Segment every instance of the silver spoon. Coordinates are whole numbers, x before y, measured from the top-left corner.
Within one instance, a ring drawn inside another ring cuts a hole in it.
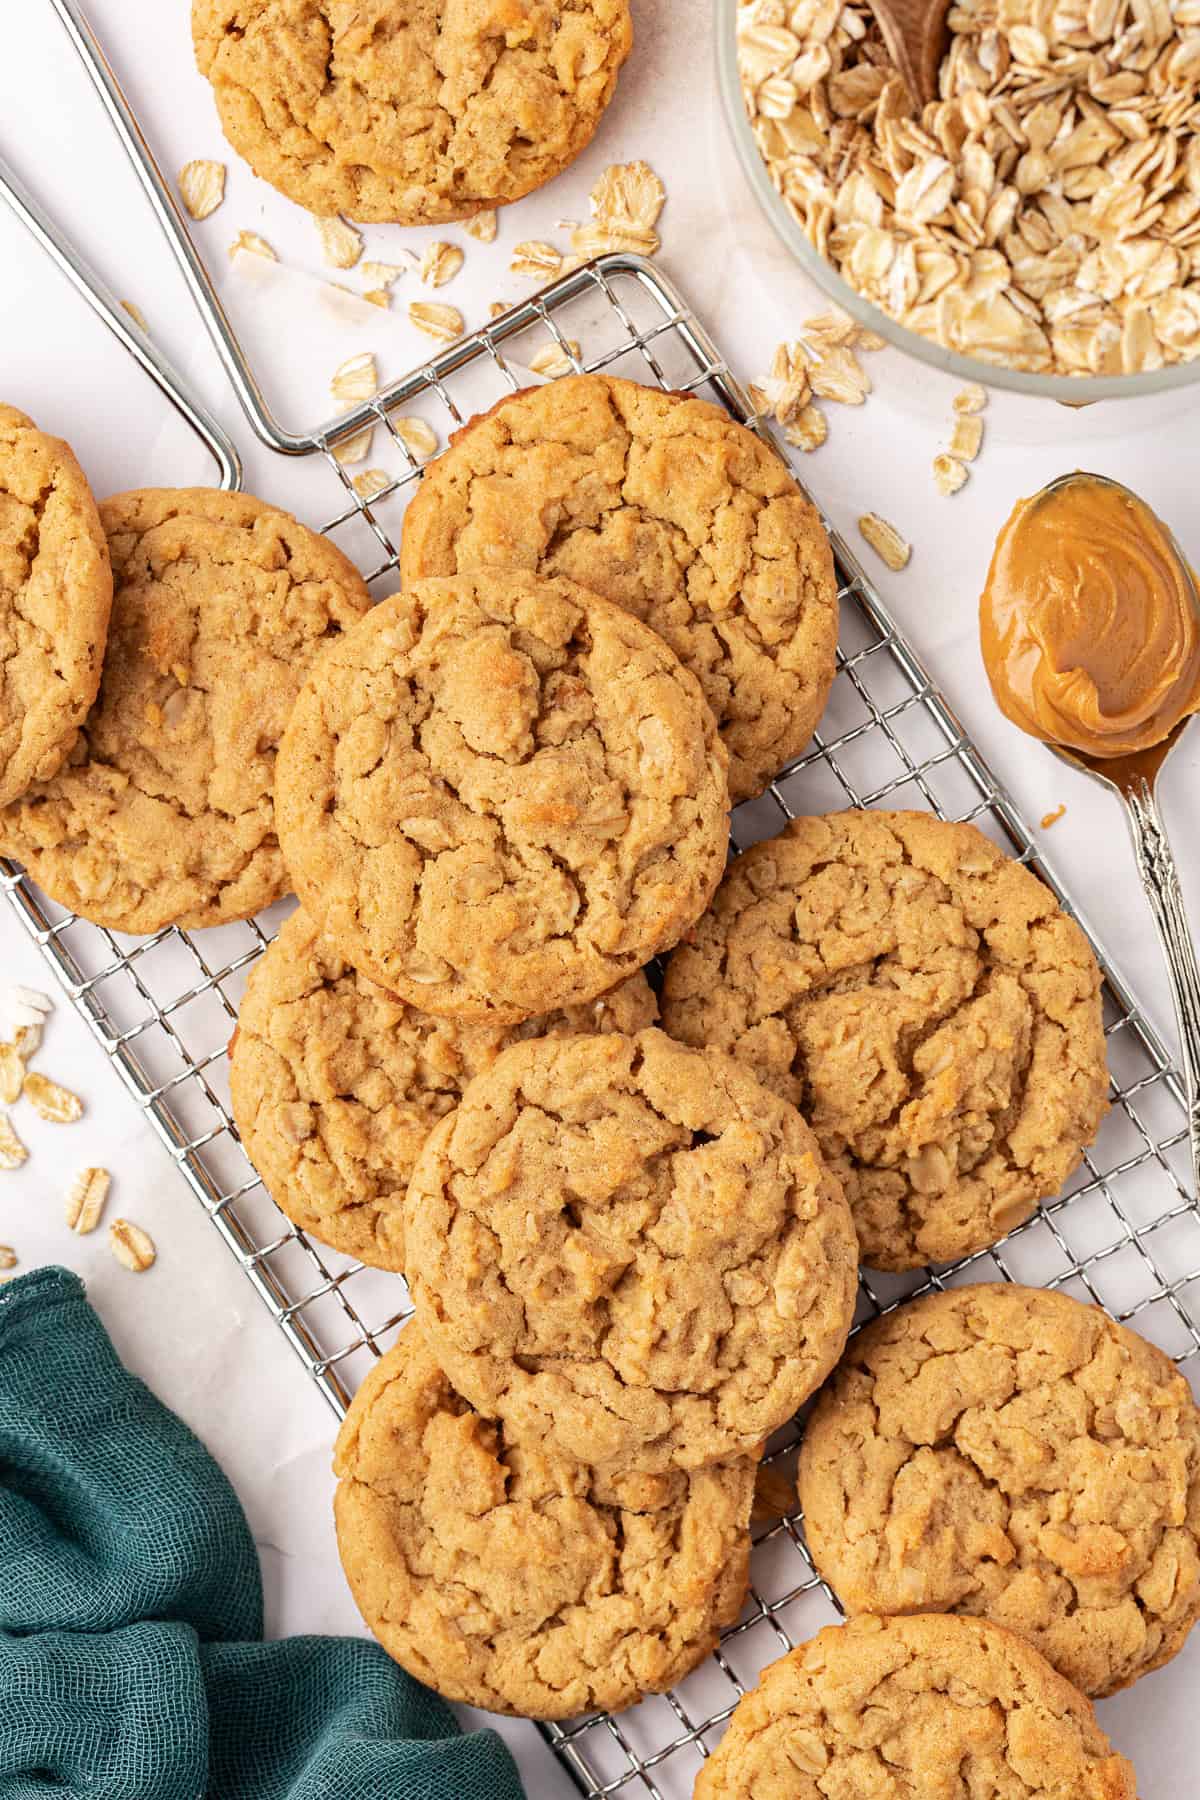
[[[1072,747],[1053,743],[1049,746],[1060,759],[1084,771],[1118,796],[1123,804],[1130,829],[1137,868],[1150,907],[1167,966],[1181,1042],[1187,1120],[1192,1159],[1194,1192],[1200,1197],[1200,968],[1184,905],[1180,877],[1156,794],[1156,781],[1167,760],[1195,717],[1182,719],[1162,742],[1143,751],[1107,758],[1094,757]],[[1196,612],[1200,618],[1200,597],[1189,563],[1172,536],[1170,542],[1188,582]],[[1079,477],[1072,473],[1049,483],[1035,498],[1040,499]],[[1131,491],[1112,479],[1091,474],[1086,478],[1127,494]]]

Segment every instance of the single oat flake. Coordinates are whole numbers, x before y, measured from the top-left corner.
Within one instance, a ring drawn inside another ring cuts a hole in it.
[[[102,1168],[86,1168],[76,1176],[67,1192],[64,1205],[64,1214],[67,1226],[78,1235],[88,1234],[97,1227],[106,1201],[111,1183],[110,1174]]]
[[[0,1270],[10,1270],[17,1265],[18,1259],[16,1252],[12,1247],[5,1244],[0,1244]]]
[[[784,429],[785,441],[811,454],[823,445],[828,435],[828,425],[826,416],[820,407],[810,402],[800,410]]]
[[[425,460],[435,455],[438,447],[436,434],[427,422],[419,418],[402,416],[391,419],[391,427],[404,446],[418,459]]]
[[[343,466],[352,466],[366,460],[371,450],[374,434],[373,426],[332,446],[332,453],[336,461]]]
[[[525,240],[514,246],[510,267],[511,272],[519,276],[530,277],[547,281],[560,273],[563,259],[561,252],[550,243],[536,240]]]
[[[891,524],[878,515],[869,512],[858,519],[859,532],[888,568],[896,572],[905,568],[911,558],[911,547]]]
[[[328,218],[319,218],[315,221],[321,244],[324,261],[329,266],[345,270],[354,267],[362,256],[364,245],[362,235],[339,216]]]
[[[15,1103],[20,1097],[25,1077],[25,1064],[14,1043],[4,1042],[0,1044],[0,1101],[6,1105]]]
[[[530,372],[550,379],[554,379],[573,373],[581,354],[580,341],[571,339],[566,341],[565,347],[554,340],[545,345],[531,357],[527,366]]]
[[[254,232],[243,229],[229,246],[229,254],[231,258],[243,251],[270,261],[278,261],[277,253],[266,239]]]
[[[186,209],[193,220],[202,221],[211,215],[220,205],[224,197],[226,170],[223,164],[208,159],[198,159],[186,163],[178,176],[178,187]]]
[[[463,227],[467,233],[480,242],[489,243],[495,240],[497,233],[497,214],[495,209],[481,211],[465,221]]]
[[[392,484],[392,478],[385,469],[371,469],[360,473],[353,478],[352,485],[357,495],[365,501],[370,501]]]
[[[370,352],[361,352],[345,360],[335,371],[330,383],[331,394],[347,408],[361,402],[373,398],[378,390],[378,377],[374,355]]]
[[[152,1239],[142,1228],[125,1219],[117,1219],[109,1226],[109,1241],[111,1252],[118,1262],[130,1272],[143,1272],[151,1267],[156,1259],[156,1249]]]
[[[932,465],[935,485],[939,494],[943,497],[949,497],[961,490],[968,479],[969,473],[966,464],[954,456],[946,453],[941,453],[934,458]]]
[[[69,1123],[77,1121],[83,1114],[84,1108],[82,1100],[72,1092],[39,1073],[32,1072],[26,1075],[23,1086],[23,1093],[39,1116],[46,1121],[56,1123]]]
[[[409,305],[408,314],[412,324],[426,334],[441,342],[452,343],[462,336],[464,329],[463,315],[455,308],[446,304],[430,302],[414,302]]]
[[[956,393],[952,402],[954,413],[961,415],[975,415],[983,412],[987,404],[988,396],[987,391],[980,383],[969,383]]]
[[[12,1024],[17,1028],[40,1026],[54,1007],[49,997],[39,991],[23,986],[13,986],[6,991],[5,1014]]]
[[[25,1162],[28,1156],[28,1151],[18,1137],[7,1114],[0,1111],[0,1170],[13,1170]]]
[[[963,414],[956,418],[949,444],[950,455],[966,462],[975,461],[981,447],[984,429],[983,418],[977,414]]]
[[[419,276],[423,282],[436,288],[446,285],[461,269],[465,260],[463,251],[457,245],[444,241],[435,241],[427,245],[419,265]]]
[[[135,303],[124,298],[120,303],[122,308],[144,334],[148,335],[149,330],[146,318],[140,307]]]
[[[666,199],[665,187],[655,171],[643,159],[625,164],[613,164],[606,169],[591,191],[590,204],[593,217],[599,224],[614,232],[652,234]]]

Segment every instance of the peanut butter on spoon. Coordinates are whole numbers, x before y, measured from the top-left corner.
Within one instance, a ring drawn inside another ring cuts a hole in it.
[[[1192,575],[1168,528],[1141,499],[1115,482],[1079,472],[1018,503],[998,538],[980,607],[981,648],[996,701],[1007,717],[1031,735],[1097,759],[1127,756],[1161,743],[1184,717],[1200,709],[1200,604]]]

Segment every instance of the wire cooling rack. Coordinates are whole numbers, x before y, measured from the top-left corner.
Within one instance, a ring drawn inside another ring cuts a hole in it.
[[[372,1360],[390,1344],[411,1310],[403,1281],[310,1243],[275,1207],[242,1151],[230,1113],[227,1048],[247,975],[287,910],[198,934],[167,930],[148,940],[122,937],[65,914],[13,865],[0,862],[0,885],[312,1379],[339,1416]],[[86,61],[172,245],[255,432],[281,454],[324,458],[334,499],[324,529],[365,571],[378,594],[393,584],[402,512],[421,471],[397,422],[417,412],[442,435],[529,380],[529,360],[553,341],[566,369],[609,372],[718,401],[740,422],[757,425],[749,398],[676,288],[642,259],[611,255],[581,269],[457,344],[346,417],[298,438],[277,426],[119,88],[72,0],[50,0]],[[1104,1306],[1183,1362],[1200,1352],[1200,1208],[1188,1187],[1190,1164],[1182,1088],[1164,1049],[1117,975],[1106,968],[1105,1003],[1114,1108],[1067,1191],[997,1247],[952,1266],[907,1277],[860,1276],[859,1322],[929,1288],[991,1278],[1058,1287]],[[807,752],[733,817],[736,848],[776,832],[791,815],[854,806],[916,807],[974,824],[1038,873],[1070,907],[1001,783],[971,743],[845,543],[833,532],[843,616],[837,675],[821,727]],[[791,1477],[801,1428],[793,1424],[769,1445],[762,1485],[769,1513],[756,1528],[748,1603],[718,1651],[670,1695],[649,1699],[619,1717],[598,1716],[542,1729],[583,1795],[684,1800],[733,1707],[768,1662],[836,1617],[835,1603],[808,1560]],[[0,169],[0,191],[22,211],[35,234],[209,445],[223,486],[239,482],[237,452],[191,395],[172,393],[171,372],[138,341],[102,286]],[[369,424],[377,434],[370,461],[388,475],[378,492],[364,500],[333,451]]]

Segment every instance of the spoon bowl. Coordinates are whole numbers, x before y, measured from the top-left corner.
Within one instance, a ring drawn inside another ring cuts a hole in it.
[[[921,107],[937,99],[939,70],[947,48],[949,0],[868,0],[888,52],[916,104]]]

